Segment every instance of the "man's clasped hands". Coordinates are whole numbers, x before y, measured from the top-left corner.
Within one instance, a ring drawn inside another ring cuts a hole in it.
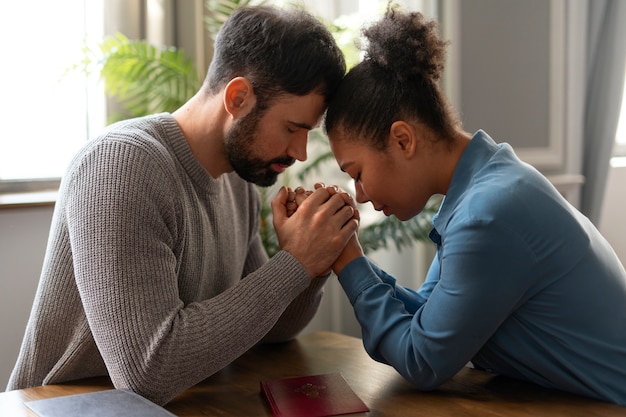
[[[293,190],[289,187],[282,187],[272,202],[273,221],[280,247],[299,260],[311,277],[327,275],[331,269],[338,274],[349,262],[363,254],[357,235],[360,218],[356,203],[350,194],[335,186],[327,186],[322,183],[316,183],[313,190],[306,190],[300,186]]]

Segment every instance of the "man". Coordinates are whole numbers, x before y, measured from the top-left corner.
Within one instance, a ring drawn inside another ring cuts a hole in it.
[[[176,112],[120,122],[86,145],[71,163],[61,185],[40,283],[22,347],[7,389],[15,389],[108,374],[115,387],[132,390],[161,405],[179,393],[221,369],[260,341],[273,342],[291,339],[310,321],[319,304],[325,274],[357,226],[351,219],[355,211],[339,195],[321,186],[290,218],[286,211],[288,191],[283,187],[272,204],[277,234],[283,250],[268,261],[258,233],[260,201],[254,184],[269,186],[293,161],[306,159],[307,132],[319,123],[328,98],[345,73],[345,62],[330,33],[320,22],[301,10],[281,10],[263,6],[238,9],[226,22],[216,40],[214,58],[202,89]]]

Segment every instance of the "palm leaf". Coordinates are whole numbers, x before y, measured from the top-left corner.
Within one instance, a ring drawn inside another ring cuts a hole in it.
[[[363,249],[366,254],[382,248],[388,248],[390,241],[394,243],[397,250],[401,251],[406,248],[411,247],[414,242],[419,241],[427,241],[429,238],[429,234],[432,229],[432,219],[439,209],[441,202],[441,196],[432,197],[422,211],[416,216],[407,221],[400,221],[394,216],[387,217],[380,221],[361,228],[359,232],[359,240]]]
[[[197,90],[200,84],[197,70],[192,60],[186,57],[183,51],[172,48],[159,48],[149,44],[143,40],[130,40],[120,33],[104,40],[99,46],[102,55],[100,77],[105,81],[105,90],[109,95],[118,99],[123,103],[132,116],[141,116],[157,111],[174,111],[187,101]]]

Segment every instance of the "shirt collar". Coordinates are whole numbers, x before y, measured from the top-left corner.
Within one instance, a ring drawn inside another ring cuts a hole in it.
[[[432,219],[433,226],[440,231],[444,229],[460,197],[470,185],[476,173],[483,168],[486,163],[501,148],[487,133],[482,130],[478,130],[474,134],[470,142],[462,154],[454,171],[447,193],[442,201],[439,211]]]

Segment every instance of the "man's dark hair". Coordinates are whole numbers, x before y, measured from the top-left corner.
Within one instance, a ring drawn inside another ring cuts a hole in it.
[[[214,55],[205,81],[211,94],[215,94],[231,80],[239,76],[245,77],[252,83],[259,107],[266,108],[275,99],[281,95],[290,94],[302,96],[315,91],[323,95],[327,100],[344,76],[346,69],[343,55],[329,31],[319,20],[300,8],[281,9],[269,6],[247,6],[235,10],[219,31],[215,41]]]

